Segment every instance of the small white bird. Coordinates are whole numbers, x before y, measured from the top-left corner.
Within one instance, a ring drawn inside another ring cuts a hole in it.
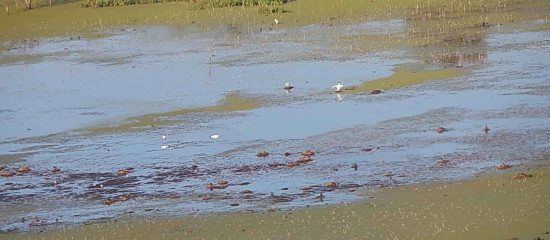
[[[163,140],[166,140],[167,137],[164,135],[162,137]]]
[[[336,88],[337,93],[339,91],[342,91],[340,89],[344,86],[339,82],[338,81],[337,85],[332,86],[332,88]]]
[[[287,82],[287,84],[286,82],[283,88],[283,89],[288,90],[290,90],[294,88],[294,87],[290,85],[291,84]]]
[[[170,148],[170,146],[168,145],[163,145],[159,147],[161,148],[159,149],[164,150]]]
[[[279,24],[279,20],[278,19],[274,19],[275,24]]]
[[[214,134],[209,137],[212,139],[218,139],[220,136],[221,135],[215,134]]]

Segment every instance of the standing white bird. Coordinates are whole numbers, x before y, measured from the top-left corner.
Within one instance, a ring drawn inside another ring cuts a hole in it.
[[[275,24],[279,24],[279,20],[278,19],[274,19]]]
[[[283,89],[288,90],[290,90],[294,88],[294,87],[290,85],[291,84],[287,82],[287,84],[286,82],[283,88]]]
[[[164,135],[162,137],[163,140],[166,140],[167,137]]]
[[[339,90],[344,86],[339,82],[338,81],[337,85],[332,86],[332,88],[336,88],[337,93],[338,92],[342,90]]]

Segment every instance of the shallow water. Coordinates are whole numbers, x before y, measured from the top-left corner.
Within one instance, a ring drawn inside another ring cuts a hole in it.
[[[325,25],[269,30],[240,31],[229,26],[206,32],[197,29],[159,26],[122,29],[104,38],[93,39],[65,38],[45,39],[1,53],[0,78],[1,164],[13,171],[20,166],[28,166],[32,172],[0,178],[0,210],[7,213],[0,220],[0,231],[14,231],[78,224],[134,215],[169,216],[190,215],[239,209],[258,211],[356,200],[355,189],[458,179],[493,170],[496,164],[505,163],[516,165],[546,164],[550,147],[550,70],[550,31],[495,33],[484,36],[483,44],[470,51],[484,50],[483,59],[463,60],[454,64],[437,60],[430,68],[459,67],[465,74],[457,77],[428,81],[412,86],[382,90],[382,95],[368,92],[333,94],[330,87],[339,81],[348,86],[390,76],[395,65],[414,62],[418,49],[412,47],[391,51],[351,52],[333,36],[355,36],[387,33],[399,35],[406,27],[400,19],[334,27]],[[244,99],[259,99],[260,107],[236,111],[194,111],[173,115],[163,113],[219,104],[229,93]],[[135,129],[116,129],[89,134],[100,126],[120,126],[129,117],[157,114],[162,118],[177,120],[172,124],[145,125]],[[296,161],[307,148],[316,152],[311,161],[292,168],[284,166],[270,167],[267,163]],[[226,189],[207,190],[206,183],[228,180],[230,184]],[[103,199],[126,196],[130,199],[104,206]],[[286,81],[296,86],[290,93],[281,88]],[[323,187],[328,181],[339,181],[339,188]],[[464,46],[447,46],[448,51],[466,51]],[[265,159],[254,155],[261,151],[270,152]],[[441,126],[450,131],[440,134],[434,129]],[[436,164],[441,159],[451,160],[447,165]],[[48,172],[54,166],[61,168],[59,173]],[[120,169],[129,169],[129,174],[116,174]],[[211,134],[220,134],[220,139],[210,139]],[[240,194],[245,189],[253,190],[252,194]],[[491,130],[487,133],[481,131],[486,124]],[[322,191],[325,197],[322,201],[316,198]],[[351,168],[352,162],[358,165],[357,171]],[[229,203],[240,203],[238,207],[230,207]],[[171,145],[162,151],[160,145]],[[210,195],[212,200],[201,200]]]

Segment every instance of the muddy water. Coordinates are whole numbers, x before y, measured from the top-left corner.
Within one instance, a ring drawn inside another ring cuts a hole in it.
[[[354,193],[358,189],[461,179],[494,170],[495,164],[506,163],[518,169],[547,164],[550,148],[550,76],[549,31],[519,32],[493,31],[474,41],[445,42],[437,46],[447,53],[425,59],[425,46],[380,49],[363,42],[360,51],[351,49],[357,39],[404,35],[407,26],[401,19],[339,26],[318,25],[279,29],[242,29],[226,26],[206,32],[190,27],[154,27],[124,28],[98,39],[56,38],[12,45],[0,58],[0,81],[1,164],[14,173],[19,166],[28,166],[32,171],[0,178],[1,231],[37,230],[135,216],[183,216],[236,210],[261,211],[353,201],[362,198]],[[284,165],[302,158],[300,153],[308,149],[316,152],[311,161],[291,168]],[[224,189],[208,189],[205,185],[220,180],[230,182]],[[331,86],[340,81],[346,88],[339,95],[331,91]],[[281,88],[288,81],[295,87],[290,93]],[[330,180],[341,184],[334,189],[323,186]],[[267,157],[256,157],[260,151],[270,152]],[[434,130],[444,126],[448,131],[440,134]],[[546,19],[523,25],[546,24]],[[382,89],[382,94],[371,94],[372,89]],[[210,139],[211,134],[220,134],[218,139]],[[440,159],[450,160],[445,164],[437,164]],[[491,129],[488,133],[482,132],[485,125]],[[62,171],[51,172],[54,166]]]

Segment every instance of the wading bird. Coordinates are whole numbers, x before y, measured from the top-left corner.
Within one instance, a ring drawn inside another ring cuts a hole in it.
[[[294,88],[294,87],[290,85],[291,84],[287,82],[287,84],[286,82],[283,88],[283,89],[288,90],[290,90]]]
[[[342,87],[344,86],[339,82],[335,85],[331,87],[334,88],[336,88],[336,92],[340,92]]]

